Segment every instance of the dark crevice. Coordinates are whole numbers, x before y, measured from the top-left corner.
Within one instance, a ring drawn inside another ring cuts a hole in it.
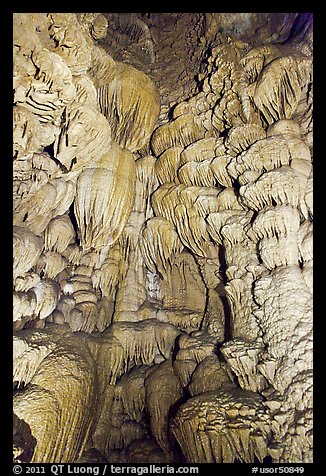
[[[294,21],[288,37],[284,43],[285,44],[294,39],[299,37],[302,40],[304,36],[307,36],[307,32],[312,29],[313,19],[313,13],[305,13],[302,12],[298,13]]]
[[[51,158],[55,160],[54,158],[55,154],[54,151],[54,141],[53,143],[49,145],[44,148],[44,152],[49,154]]]
[[[13,381],[13,390],[14,394],[24,389],[26,385],[25,381]]]
[[[14,459],[14,463],[15,462],[29,463],[31,461],[35,448],[37,441],[33,436],[29,424],[25,422],[25,420],[21,419],[13,412],[13,445],[18,451],[18,453]]]
[[[239,179],[233,179],[233,184],[232,182],[233,188],[233,189],[235,193],[237,196],[238,197],[239,197],[239,193],[241,185],[240,184],[238,180]]]
[[[225,329],[224,338],[226,342],[232,339],[233,330],[232,332],[233,325],[232,320],[232,311],[225,292],[219,294],[223,307],[224,311],[225,325]],[[224,250],[223,246],[220,246],[219,249],[220,273],[225,287],[227,280],[226,272],[227,268]]]
[[[76,235],[76,241],[77,245],[80,245],[80,241],[78,233],[79,228],[78,225],[74,211],[74,207],[73,204],[69,207],[68,215],[74,228]]]
[[[44,150],[45,153],[48,153],[51,158],[60,168],[63,173],[67,173],[68,171],[66,167],[55,157],[54,145],[54,141],[53,143],[45,147]]]
[[[171,358],[172,358],[172,362],[176,360],[176,356],[180,349],[179,343],[180,339],[180,338],[182,334],[181,334],[177,336],[175,341],[175,345],[174,345]]]

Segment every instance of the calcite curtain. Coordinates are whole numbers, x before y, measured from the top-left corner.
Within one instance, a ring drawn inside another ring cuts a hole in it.
[[[312,397],[313,141],[312,137],[313,65],[312,13],[15,13],[13,17],[13,241],[13,371],[13,457],[16,462],[220,463],[249,462],[312,463]]]

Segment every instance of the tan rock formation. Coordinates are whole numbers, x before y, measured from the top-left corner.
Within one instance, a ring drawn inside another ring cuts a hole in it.
[[[13,201],[14,461],[40,463],[94,462],[139,463],[305,463],[313,461],[312,445],[313,143],[312,13],[15,13],[13,19],[14,60],[13,83]]]

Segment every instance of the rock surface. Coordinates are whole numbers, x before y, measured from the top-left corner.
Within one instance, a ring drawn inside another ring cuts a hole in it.
[[[312,14],[302,13],[15,13],[13,19],[14,46],[13,173],[14,277],[13,301],[14,351],[13,359],[14,461],[39,463],[94,462],[147,463],[217,463],[269,461],[276,463],[312,463],[312,312],[313,228],[312,105],[313,101]]]

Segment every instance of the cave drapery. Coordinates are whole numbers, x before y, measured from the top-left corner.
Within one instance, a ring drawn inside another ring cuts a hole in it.
[[[313,82],[312,73],[312,13],[15,13],[13,19],[14,74],[13,139],[13,305],[14,351],[13,358],[14,462],[218,463],[267,461],[288,463],[312,462],[312,224],[313,220],[312,127]]]

